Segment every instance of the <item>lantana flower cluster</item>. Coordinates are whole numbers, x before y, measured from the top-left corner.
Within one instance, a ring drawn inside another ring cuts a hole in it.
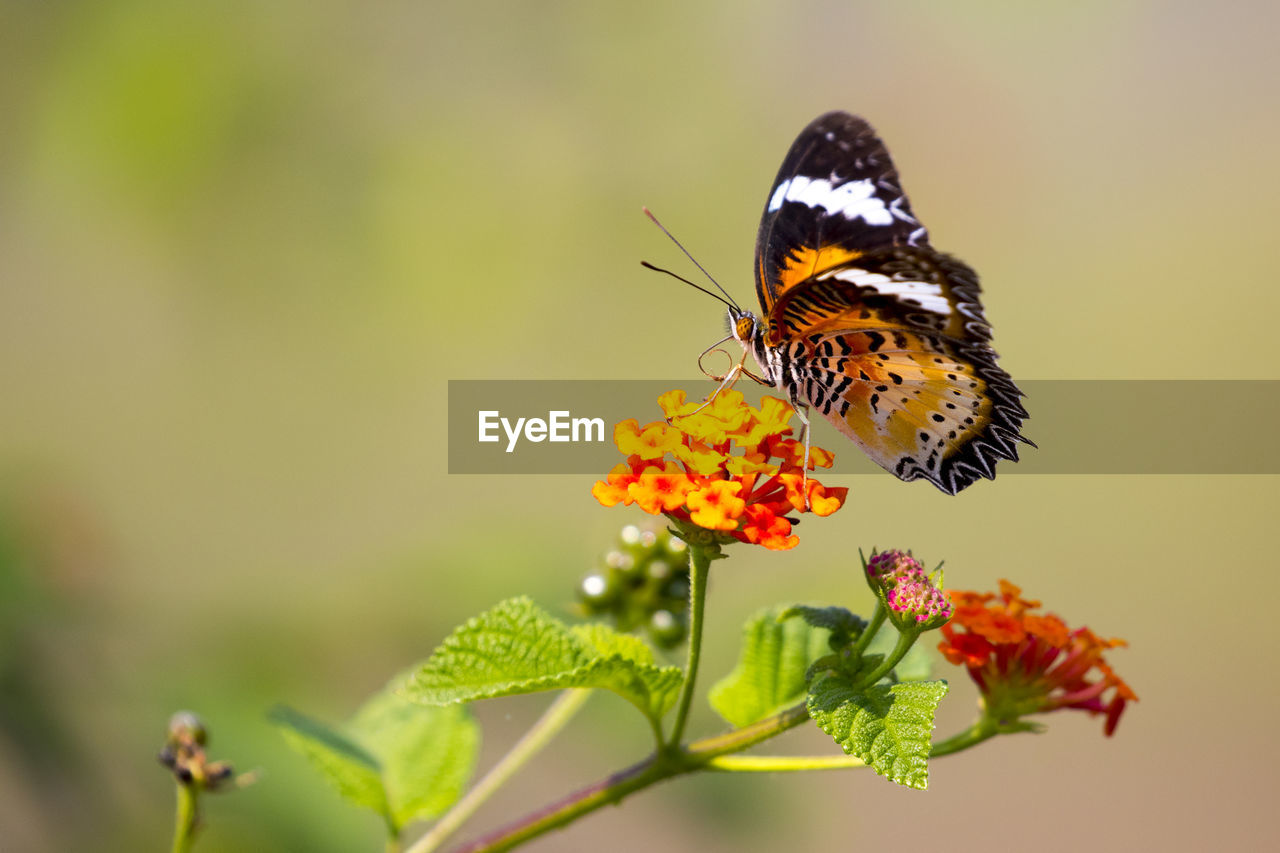
[[[605,506],[634,504],[650,514],[664,514],[674,520],[725,534],[735,539],[775,550],[787,550],[799,543],[787,514],[809,512],[826,517],[840,508],[848,495],[846,488],[827,488],[804,472],[805,445],[794,438],[789,422],[794,410],[784,400],[764,395],[758,408],[746,404],[742,393],[732,389],[719,392],[708,404],[687,401],[685,391],[673,390],[657,399],[666,419],[641,426],[635,418],[623,421],[614,428],[614,443],[628,457],[593,487],[593,495]],[[831,467],[834,454],[817,447],[809,447],[809,469]]]
[[[999,594],[962,591],[949,591],[956,610],[953,620],[942,628],[944,639],[938,647],[951,663],[965,666],[982,693],[987,713],[999,721],[1011,721],[1022,715],[1069,708],[1105,715],[1105,734],[1111,736],[1127,703],[1138,699],[1134,691],[1107,664],[1102,654],[1109,649],[1127,645],[1122,639],[1102,639],[1087,628],[1069,629],[1065,622],[1054,614],[1036,614],[1041,602],[1022,598],[1020,588],[1002,579]]]

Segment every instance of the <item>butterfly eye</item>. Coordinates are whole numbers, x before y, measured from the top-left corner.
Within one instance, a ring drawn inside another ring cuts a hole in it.
[[[754,319],[749,316],[744,316],[737,319],[735,326],[735,336],[740,340],[746,341],[750,339],[754,331],[755,323]]]

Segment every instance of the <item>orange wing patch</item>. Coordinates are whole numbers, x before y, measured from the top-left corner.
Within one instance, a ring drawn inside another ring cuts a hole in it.
[[[768,310],[768,339],[772,343],[820,332],[872,327],[912,329],[945,335],[957,340],[988,341],[991,335],[979,302],[976,276],[968,266],[945,254],[915,247],[894,247],[855,255],[852,259],[827,265],[804,281],[793,283]]]
[[[763,290],[767,304],[762,305],[767,316],[773,306],[788,290],[813,277],[859,258],[863,253],[836,245],[827,245],[815,248],[804,246],[793,248],[785,258],[782,266],[772,271],[766,270],[764,256],[759,257],[759,271],[760,281],[765,283]]]

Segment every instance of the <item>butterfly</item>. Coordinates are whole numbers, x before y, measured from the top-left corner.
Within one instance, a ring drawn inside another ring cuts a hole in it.
[[[842,112],[830,112],[812,121],[793,142],[771,187],[757,236],[754,267],[761,315],[729,306],[730,333],[757,362],[758,377],[739,364],[737,370],[784,392],[807,426],[809,410],[816,410],[881,466],[904,481],[925,480],[952,495],[981,478],[993,479],[998,460],[1017,460],[1021,425],[1028,416],[1019,399],[1024,396],[998,362],[980,300],[977,274],[961,260],[933,249],[926,230],[913,213],[885,145],[864,119]]]

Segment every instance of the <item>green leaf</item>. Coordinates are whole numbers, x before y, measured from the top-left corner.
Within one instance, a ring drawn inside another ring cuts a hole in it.
[[[346,800],[381,814],[397,831],[412,820],[434,817],[449,807],[460,795],[473,770],[479,744],[479,727],[465,707],[431,707],[410,702],[388,688],[369,699],[349,724],[340,728],[328,726],[295,710],[280,705],[268,715],[293,747],[304,754]],[[396,687],[404,681],[402,677],[392,682]]]
[[[600,656],[609,657],[617,657],[643,665],[652,665],[654,661],[653,651],[643,640],[634,635],[619,633],[603,623],[590,624],[573,626],[570,630],[573,635],[584,642]]]
[[[439,705],[573,687],[610,689],[632,703],[655,722],[674,704],[684,675],[679,668],[654,666],[651,651],[638,639],[619,634],[602,625],[584,626],[571,630],[523,597],[502,602],[454,631],[408,683],[405,693],[413,701]]]
[[[384,786],[393,824],[399,828],[414,820],[433,818],[442,813],[460,797],[474,769],[480,741],[480,729],[469,710],[461,706],[428,706],[415,703],[389,690],[375,696],[359,710],[349,727],[380,759]],[[404,683],[402,678],[395,682],[397,688]]]
[[[810,663],[826,651],[828,631],[801,620],[778,621],[793,609],[770,608],[755,613],[744,626],[741,656],[734,670],[712,688],[709,698],[710,704],[728,722],[739,727],[751,724],[804,697],[806,690],[806,671]]]
[[[847,646],[859,637],[868,625],[865,621],[845,608],[836,606],[818,607],[796,605],[786,609],[777,617],[782,620],[787,620],[797,616],[812,627],[825,629],[831,632],[829,641],[831,649],[837,651]]]
[[[268,718],[278,727],[288,743],[295,749],[308,757],[319,772],[336,788],[342,797],[353,803],[373,810],[383,816],[389,812],[379,761],[362,746],[341,732],[288,707],[278,706],[269,712]]]
[[[858,756],[879,774],[898,784],[921,790],[927,789],[928,781],[928,761],[936,707],[949,688],[945,682],[907,682],[888,685],[881,683],[859,691],[844,677],[825,675],[816,679],[810,690],[808,705],[810,716],[846,753]]]

